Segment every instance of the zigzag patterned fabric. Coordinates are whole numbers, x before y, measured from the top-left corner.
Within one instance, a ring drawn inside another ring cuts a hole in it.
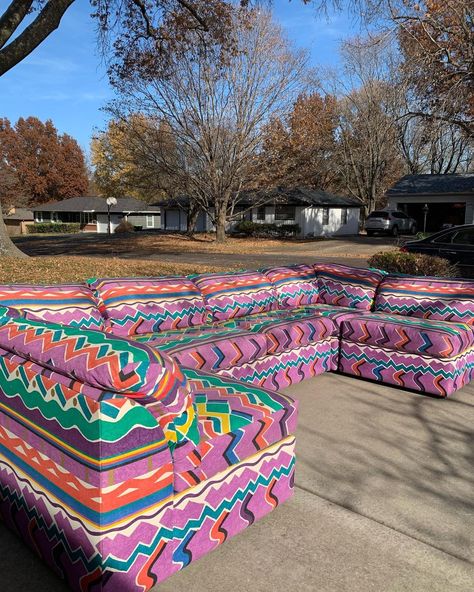
[[[170,276],[161,278],[93,279],[88,282],[99,304],[99,309],[111,324],[111,329],[113,333],[124,336],[187,328],[205,323],[207,314],[202,296],[192,281],[184,277],[176,276]]]
[[[74,284],[68,285],[46,285],[42,286],[23,284],[11,284],[9,285],[0,285],[0,305],[11,307],[20,311],[25,318],[41,320],[79,328],[105,330],[104,320],[98,308],[91,292],[86,286]]]
[[[199,328],[199,333],[196,329],[178,336],[175,332],[167,333],[149,334],[145,336],[147,344],[151,347],[158,348],[174,358],[183,367],[210,372],[217,371],[250,362],[267,354],[267,340],[264,335],[254,334],[240,330],[218,327],[204,326]],[[138,337],[137,340],[144,341],[143,337]]]
[[[347,374],[398,386],[402,388],[443,397],[449,396],[472,380],[474,376],[474,346],[453,358],[439,358],[395,351],[391,349],[384,349],[379,346],[374,346],[342,340],[340,347],[339,370]]]
[[[73,384],[77,381],[109,393],[119,393],[149,407],[159,415],[160,424],[173,445],[183,439],[198,441],[197,422],[192,404],[191,394],[181,371],[174,360],[143,344],[136,343],[98,331],[88,331],[49,323],[4,317],[0,317],[0,348],[31,360],[46,368],[71,378]]]
[[[345,320],[354,316],[359,316],[365,314],[371,314],[370,311],[366,311],[347,307],[338,306],[323,304],[315,304],[299,308],[298,310],[298,314],[303,313],[311,315],[318,315],[332,320],[337,327]]]
[[[182,443],[172,450],[156,418],[147,407],[121,395],[112,395],[80,383],[5,350],[0,350],[0,513],[6,524],[18,533],[73,589],[83,592],[110,591],[145,592],[268,513],[292,494],[294,474],[294,436],[289,435],[268,446],[264,445],[294,428],[296,409],[289,399],[233,383],[229,385],[228,422],[211,401],[224,402],[226,397],[225,381],[193,373],[188,376],[189,382],[202,399],[199,403],[204,411],[202,432],[203,471],[210,471],[221,450],[226,456],[223,470],[178,493],[174,493],[174,459],[184,447]],[[245,417],[255,417],[257,426],[253,456],[238,460],[246,446],[251,447],[238,416],[241,411]],[[229,430],[238,437],[242,433],[242,450],[238,441],[230,442]],[[192,477],[183,474],[180,483]]]
[[[274,391],[280,390],[322,373],[336,370],[338,361],[339,340],[336,336],[322,341],[288,351],[270,355],[246,364],[226,370],[220,371],[220,375],[230,377]]]
[[[375,310],[377,311],[429,319],[466,323],[474,327],[474,281],[428,277],[424,278],[409,276],[388,276],[382,282],[379,288],[375,302]]]
[[[423,320],[379,313],[372,313],[359,317],[353,317],[345,320],[342,324],[341,336],[343,340],[395,350],[401,352],[444,358],[450,358],[464,352],[474,345],[474,332],[469,325],[460,323],[451,323],[443,321]]]
[[[201,437],[199,447],[185,447],[177,448],[174,453],[175,473],[175,490],[179,492],[209,478],[233,465],[253,456],[260,451],[284,439],[296,430],[297,414],[297,403],[285,395],[267,391],[255,386],[212,375],[207,375],[187,369],[184,371],[193,388],[194,400],[198,414]]]
[[[329,318],[318,315],[314,313],[295,313],[289,318],[278,320],[275,319],[258,322],[252,322],[252,317],[246,317],[247,322],[246,329],[256,335],[261,335],[267,337],[267,354],[273,354],[302,347],[315,342],[323,341],[333,336],[338,334],[338,329],[335,323]]]
[[[319,263],[314,265],[315,270],[318,282],[319,294],[319,301],[324,304],[340,306],[366,310],[370,310],[373,305],[377,288],[385,275],[383,272],[370,269],[357,268],[336,264],[323,264]]]
[[[262,272],[267,276],[274,286],[278,299],[279,306],[283,308],[296,308],[305,305],[318,303],[318,287],[314,269],[307,264],[289,266],[263,269]]]
[[[205,274],[193,276],[193,280],[203,295],[207,309],[212,316],[213,320],[217,322],[252,314],[260,313],[277,309],[278,302],[274,288],[265,275],[256,271],[244,271],[239,273],[213,274]]]

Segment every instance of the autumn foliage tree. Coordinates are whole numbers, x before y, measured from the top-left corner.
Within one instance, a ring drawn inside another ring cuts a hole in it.
[[[16,203],[20,198],[29,205],[43,203],[48,201],[64,199],[84,194],[88,187],[87,169],[83,153],[76,140],[67,134],[59,134],[52,121],[48,120],[44,123],[35,117],[19,118],[13,127],[7,119],[0,119],[0,167],[1,175],[10,179],[8,192],[2,191],[2,202]]]
[[[331,162],[336,149],[336,132],[338,124],[338,107],[336,98],[331,95],[322,95],[316,92],[299,96],[287,118],[274,120],[266,127],[261,155],[258,161],[258,174],[255,179],[260,186],[282,186],[293,187],[300,186],[328,190],[332,188],[335,172]]]

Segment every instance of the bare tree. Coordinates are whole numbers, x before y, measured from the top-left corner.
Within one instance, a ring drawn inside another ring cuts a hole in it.
[[[186,41],[179,49],[179,56],[163,77],[161,68],[154,72],[152,63],[147,62],[146,71],[131,69],[132,75],[117,83],[121,99],[110,105],[109,110],[116,119],[129,120],[132,114],[140,113],[163,130],[162,121],[166,122],[175,143],[176,151],[156,150],[153,156],[160,170],[165,172],[197,202],[201,209],[208,212],[216,228],[216,237],[219,242],[225,240],[226,224],[234,209],[235,197],[248,182],[253,163],[261,140],[264,127],[272,116],[283,115],[302,90],[307,58],[304,52],[294,50],[266,12],[252,11],[243,15],[237,10],[233,16],[236,35],[236,49],[223,57],[218,48],[209,48],[201,43],[199,34],[190,42]],[[149,150],[149,137],[143,141],[144,151]]]

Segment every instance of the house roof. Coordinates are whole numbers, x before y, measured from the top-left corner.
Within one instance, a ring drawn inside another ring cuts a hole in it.
[[[4,219],[9,220],[32,221],[34,220],[34,215],[32,211],[25,208],[15,208],[14,212],[4,215]]]
[[[457,174],[435,175],[426,174],[416,175],[406,175],[391,187],[387,192],[387,196],[398,195],[440,194],[445,194],[474,193],[474,174],[469,174]]]
[[[299,187],[290,189],[290,188],[277,187],[279,188],[264,190],[255,190],[242,192],[238,201],[238,205],[247,206],[254,204],[262,205],[267,204],[296,205],[311,206],[342,207],[361,207],[360,203],[349,198],[323,191]],[[162,202],[155,206],[175,207],[179,206],[184,207],[189,204],[189,197],[182,196]]]
[[[107,208],[106,199],[95,196],[81,196],[35,206],[33,211],[50,212],[92,212],[107,213]],[[160,208],[156,205],[150,205],[131,197],[117,198],[117,205],[111,207],[110,211],[114,213],[131,212],[158,212]]]

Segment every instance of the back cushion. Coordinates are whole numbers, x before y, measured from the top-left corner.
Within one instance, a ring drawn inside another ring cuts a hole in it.
[[[315,264],[314,267],[318,279],[319,299],[321,303],[341,306],[365,310],[370,310],[374,300],[377,288],[384,276],[383,272],[335,264]]]
[[[302,264],[298,265],[270,268],[262,271],[267,276],[274,286],[278,299],[279,305],[283,308],[292,308],[317,303],[318,299],[318,289],[316,277],[314,269],[310,266]]]
[[[206,274],[194,276],[193,280],[203,295],[207,309],[212,315],[213,321],[222,321],[247,315],[269,311],[277,308],[277,298],[273,286],[265,275],[257,271],[244,271],[246,272],[223,274]]]
[[[104,320],[97,306],[91,291],[86,285],[48,285],[44,286],[32,285],[13,284],[11,285],[0,285],[0,305],[14,308],[21,312],[26,319],[37,319],[82,329],[89,329],[104,330]]]
[[[123,336],[179,329],[199,325],[205,323],[206,313],[204,302],[200,293],[191,280],[180,276],[169,276],[161,278],[143,278],[99,279],[89,280],[89,284],[94,291],[100,310],[110,324],[111,331],[115,334]]]
[[[408,276],[388,276],[381,283],[375,302],[375,310],[408,316],[466,323],[474,326],[474,281],[453,280],[440,278]]]

